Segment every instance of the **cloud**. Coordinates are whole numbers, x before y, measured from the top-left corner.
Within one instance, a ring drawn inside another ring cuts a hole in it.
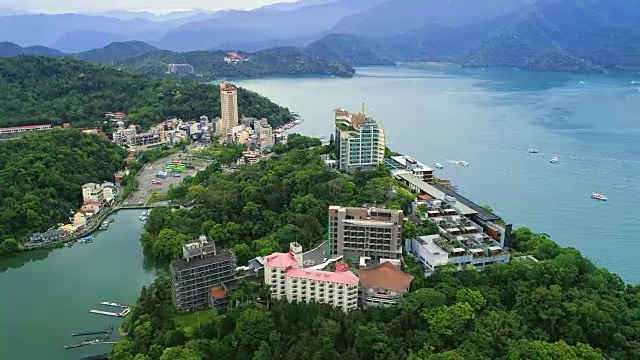
[[[64,12],[88,12],[118,9],[135,10],[148,10],[156,12],[164,12],[172,10],[182,10],[195,8],[214,9],[227,9],[231,8],[240,9],[246,9],[258,7],[279,2],[290,2],[294,0],[88,0],[0,0],[0,8],[7,8],[43,12],[51,12],[55,13]]]

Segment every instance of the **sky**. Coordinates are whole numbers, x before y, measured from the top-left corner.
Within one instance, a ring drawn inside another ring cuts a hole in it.
[[[158,13],[178,10],[186,10],[196,8],[210,9],[214,10],[225,9],[247,9],[254,8],[278,2],[292,2],[295,0],[0,0],[0,8],[9,8],[19,10],[25,10],[37,12],[55,13],[72,12],[92,12],[118,9],[135,10],[147,10]]]

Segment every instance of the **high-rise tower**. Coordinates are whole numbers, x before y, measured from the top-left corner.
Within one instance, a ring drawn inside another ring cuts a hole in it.
[[[223,138],[227,138],[233,127],[239,124],[238,106],[237,97],[237,89],[224,82],[220,86],[221,112],[221,118],[216,127],[216,134]]]

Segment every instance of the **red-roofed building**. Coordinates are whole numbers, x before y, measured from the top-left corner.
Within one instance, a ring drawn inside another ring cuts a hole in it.
[[[275,253],[264,257],[264,277],[265,283],[271,286],[272,296],[278,299],[284,298],[291,302],[296,301],[314,302],[329,304],[346,312],[357,308],[359,279],[348,268],[345,263],[337,263],[335,272],[318,270],[311,268],[306,269],[302,267],[303,260],[302,247],[296,243],[291,243],[289,253]]]
[[[95,201],[88,201],[84,202],[80,209],[81,212],[88,213],[97,214],[101,210],[102,206],[101,202]]]
[[[388,261],[384,261],[374,267],[366,269],[360,269],[358,272],[360,280],[363,307],[386,307],[396,305],[400,302],[403,296],[409,291],[409,287],[414,277],[403,272],[395,265]]]
[[[52,128],[52,124],[43,124],[39,125],[34,125],[20,126],[12,127],[0,128],[0,135],[11,134],[17,134],[29,132],[34,131],[38,131],[49,130]]]

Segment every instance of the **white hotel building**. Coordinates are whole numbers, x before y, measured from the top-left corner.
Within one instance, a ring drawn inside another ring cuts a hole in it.
[[[301,245],[292,242],[290,251],[286,253],[274,253],[264,258],[264,282],[271,286],[272,296],[278,299],[286,299],[290,302],[297,301],[313,302],[328,304],[334,307],[339,308],[346,312],[357,308],[358,304],[359,278],[348,270],[348,264],[340,262],[336,263],[336,272],[307,269],[303,268],[302,264],[303,258]]]

